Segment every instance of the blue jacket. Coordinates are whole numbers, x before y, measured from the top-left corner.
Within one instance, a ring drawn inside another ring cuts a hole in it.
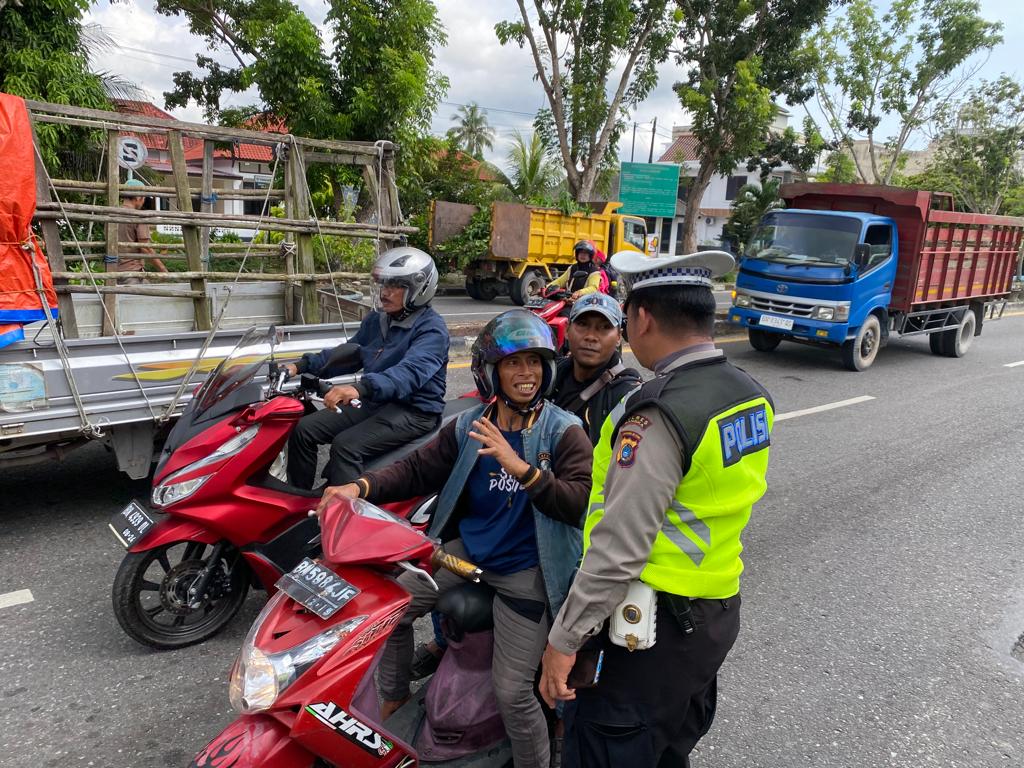
[[[433,308],[426,306],[401,321],[395,321],[382,312],[372,312],[364,318],[358,331],[348,342],[360,345],[361,363],[324,368],[331,349],[303,356],[298,370],[326,378],[362,370],[363,375],[357,387],[361,398],[371,403],[381,404],[401,402],[426,413],[439,414],[443,411],[449,346],[449,334],[445,322]]]
[[[556,615],[568,593],[572,578],[582,553],[582,532],[580,528],[553,519],[532,505],[540,566],[552,615]],[[454,466],[440,493],[429,531],[430,536],[440,537],[458,503],[471,471],[476,462],[481,444],[468,436],[473,421],[481,416],[488,406],[481,405],[458,416],[455,429],[459,452]],[[551,404],[546,402],[534,424],[523,431],[523,459],[532,466],[544,468],[551,460],[566,430],[572,425],[581,426],[579,418]]]

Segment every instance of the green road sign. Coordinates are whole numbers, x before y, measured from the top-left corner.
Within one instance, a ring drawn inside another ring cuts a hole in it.
[[[618,212],[651,217],[675,217],[679,178],[680,166],[676,164],[656,163],[641,163],[621,162],[619,199],[624,205]]]

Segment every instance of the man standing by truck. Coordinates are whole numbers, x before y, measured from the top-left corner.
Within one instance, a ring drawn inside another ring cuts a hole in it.
[[[155,257],[155,252],[152,248],[141,244],[151,242],[151,226],[139,222],[121,223],[117,225],[119,243],[137,243],[132,249],[137,253],[116,257],[116,267],[118,272],[136,272],[143,273],[145,269],[145,261],[140,255],[154,256],[149,260],[158,271],[165,273],[169,271],[160,259]],[[145,185],[141,180],[132,178],[126,181],[125,186],[139,189],[138,193],[126,194],[122,202],[122,207],[141,211],[147,199],[142,190]],[[142,276],[138,278],[123,278],[117,281],[121,285],[137,285],[143,282]]]
[[[774,406],[762,386],[729,363],[712,342],[715,308],[711,278],[732,270],[733,257],[719,251],[651,259],[641,254],[617,254],[612,261],[631,285],[626,304],[631,347],[639,362],[657,375],[627,398],[606,420],[595,453],[590,505],[584,528],[584,555],[568,597],[554,621],[544,657],[540,691],[546,701],[567,700],[563,767],[628,765],[645,768],[688,765],[689,752],[710,727],[715,711],[717,671],[739,634],[740,535],[764,490]],[[566,679],[577,660],[590,681],[600,669],[596,687],[569,690]]]

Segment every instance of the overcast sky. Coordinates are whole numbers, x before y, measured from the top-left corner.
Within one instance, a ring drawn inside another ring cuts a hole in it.
[[[489,159],[503,163],[513,130],[530,131],[533,113],[546,103],[542,89],[533,78],[534,68],[530,51],[499,45],[493,31],[496,21],[513,18],[518,12],[514,0],[436,0],[441,20],[448,32],[448,45],[437,53],[436,67],[450,79],[450,89],[433,120],[433,131],[440,136],[453,124],[451,119],[459,105],[474,101],[487,109],[489,120],[499,136]],[[203,41],[192,36],[184,19],[156,15],[151,0],[125,0],[115,3],[99,2],[87,17],[102,26],[118,47],[101,53],[94,63],[97,69],[110,71],[137,83],[159,107],[163,107],[163,92],[171,89],[173,72],[193,68],[195,53],[209,53]],[[671,85],[682,77],[678,66],[667,62],[662,68],[658,88],[636,109],[636,160],[645,160],[652,140],[651,122],[656,116],[655,159],[669,143],[672,125],[687,122]],[[979,77],[992,78],[1003,72],[1023,77],[1020,53],[1015,48],[1024,37],[1024,15],[1020,11],[1020,0],[979,0],[985,18],[1003,22],[1005,41],[983,61]],[[327,4],[313,0],[296,0],[315,22],[322,23]],[[201,110],[194,106],[172,112],[181,119],[202,121]],[[620,158],[630,158],[632,131],[628,131],[620,146]],[[232,97],[230,104],[255,103],[255,95]],[[795,109],[792,122],[799,125],[804,113]],[[226,65],[231,63],[230,57],[219,57]]]

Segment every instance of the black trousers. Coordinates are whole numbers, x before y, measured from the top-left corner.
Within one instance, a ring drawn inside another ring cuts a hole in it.
[[[319,445],[331,443],[330,458],[324,471],[329,485],[341,485],[352,482],[362,474],[364,463],[425,434],[436,427],[440,418],[438,414],[428,414],[398,403],[391,403],[378,407],[366,404],[359,408],[342,405],[340,413],[325,408],[305,416],[301,419],[289,438],[288,464],[289,481],[293,486],[310,489],[314,486]]]
[[[577,698],[566,706],[562,768],[598,768],[617,766],[636,768],[681,768],[689,765],[688,754],[713,723],[717,698],[717,672],[738,636],[740,599],[738,595],[727,600],[691,600],[694,632],[685,635],[673,615],[661,604],[658,611],[656,644],[647,650],[631,652],[608,641],[606,630],[592,639],[587,647],[601,647],[606,651],[598,686],[575,691]]]

